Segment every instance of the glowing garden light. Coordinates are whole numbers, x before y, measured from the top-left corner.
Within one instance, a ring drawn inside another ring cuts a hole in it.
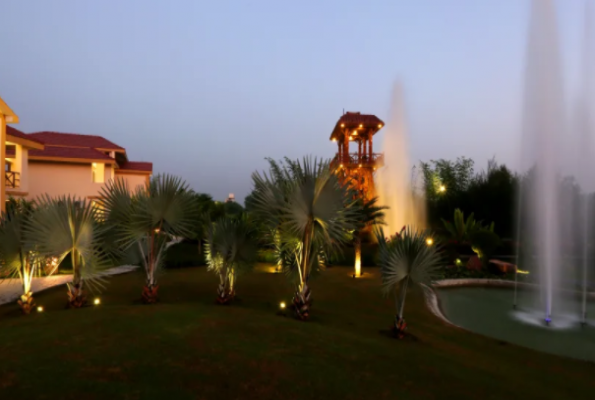
[[[95,298],[93,303],[95,304],[93,305],[97,305],[101,304],[101,302],[100,298]]]
[[[432,238],[428,238],[426,241],[426,244],[429,246],[433,245],[434,242]]]
[[[517,268],[517,273],[522,274],[529,274],[529,271],[518,270]]]
[[[44,310],[45,309],[41,306],[38,306],[37,308],[37,312],[43,312]]]
[[[444,193],[446,191],[446,187],[444,185],[440,185],[439,190],[439,192]]]
[[[280,306],[280,310],[281,308],[282,310],[286,308],[286,306],[285,302],[281,302],[279,306]]]

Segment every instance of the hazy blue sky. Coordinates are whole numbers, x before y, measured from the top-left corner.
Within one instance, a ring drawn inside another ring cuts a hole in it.
[[[26,132],[50,130],[101,135],[127,148],[131,160],[154,161],[155,172],[169,172],[183,176],[194,189],[223,200],[232,191],[241,202],[251,187],[250,172],[266,167],[265,157],[332,156],[336,149],[328,136],[343,109],[375,114],[384,119],[388,114],[393,83],[399,78],[404,87],[409,117],[412,159],[451,158],[467,154],[482,168],[491,156],[515,166],[520,125],[525,47],[529,13],[529,0],[463,0],[309,1],[89,0],[3,0],[0,15],[1,52],[0,57],[0,94],[22,119],[18,128]],[[557,2],[565,62],[571,85],[576,63],[576,51],[582,22],[583,0],[562,0]],[[382,134],[378,134],[375,149],[381,149]]]

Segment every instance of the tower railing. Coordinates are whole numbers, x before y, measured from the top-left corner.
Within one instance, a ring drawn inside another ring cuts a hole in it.
[[[366,155],[357,153],[351,153],[349,154],[345,154],[344,157],[339,157],[339,155],[336,155],[331,162],[331,166],[342,165],[347,168],[360,167],[374,167],[378,168],[384,166],[384,153],[374,153],[370,155]]]

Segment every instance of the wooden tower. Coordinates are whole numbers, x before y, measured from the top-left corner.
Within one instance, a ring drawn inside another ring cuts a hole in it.
[[[330,137],[331,141],[338,143],[338,152],[332,161],[331,166],[336,167],[340,178],[343,182],[351,184],[358,192],[361,197],[366,200],[373,198],[376,194],[373,176],[376,169],[384,165],[383,153],[373,153],[373,136],[384,126],[384,122],[374,115],[368,115],[357,112],[347,112],[338,120]],[[352,142],[358,151],[350,154],[350,146]]]

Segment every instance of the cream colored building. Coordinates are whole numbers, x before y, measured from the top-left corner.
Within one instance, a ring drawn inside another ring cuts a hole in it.
[[[18,117],[0,97],[0,160],[5,159],[6,153],[5,155],[6,145],[7,139],[11,139],[7,135],[7,123],[18,123],[19,121]],[[5,211],[6,191],[6,183],[4,179],[0,179],[0,211]]]
[[[126,149],[100,136],[54,132],[41,132],[26,134],[8,126],[5,148],[5,172],[6,196],[10,196],[31,199],[47,194],[52,197],[63,195],[69,195],[84,199],[94,199],[99,197],[101,190],[109,180],[126,179],[132,189],[146,184],[152,175],[152,163],[128,161]]]

